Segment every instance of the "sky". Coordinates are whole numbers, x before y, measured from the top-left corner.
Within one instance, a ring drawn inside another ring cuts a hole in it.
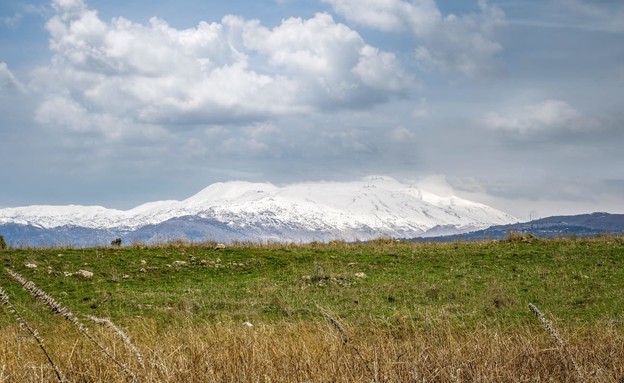
[[[40,204],[82,204],[127,209],[148,201],[187,198],[212,183],[233,180],[287,184],[311,181],[353,181],[369,175],[385,175],[442,195],[454,195],[490,205],[523,219],[601,211],[624,214],[624,2],[617,0],[445,0],[244,0],[240,1],[186,0],[59,0],[47,1],[1,0],[0,13],[0,208]]]

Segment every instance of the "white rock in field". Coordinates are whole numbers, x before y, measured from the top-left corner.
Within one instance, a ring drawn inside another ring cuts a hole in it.
[[[173,263],[174,265],[179,267],[180,266],[184,266],[188,263],[185,261],[174,261]]]
[[[358,272],[354,274],[355,277],[360,279],[364,279],[368,276],[363,272]]]
[[[86,270],[79,270],[79,271],[75,273],[75,274],[85,278],[92,278],[94,275],[94,273]]]
[[[245,321],[244,323],[243,321],[243,326],[248,327],[253,327],[253,324],[251,322]]]
[[[226,245],[221,243],[215,245],[214,250],[222,250],[226,248]]]
[[[25,264],[25,267],[32,269],[36,269],[38,266],[36,264],[32,263],[29,263]]]

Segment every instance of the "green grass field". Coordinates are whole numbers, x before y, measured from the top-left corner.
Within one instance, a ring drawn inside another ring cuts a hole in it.
[[[527,304],[532,302],[563,322],[591,323],[602,318],[620,318],[624,311],[624,239],[608,237],[597,239],[540,240],[529,243],[507,241],[447,244],[411,244],[382,240],[366,244],[256,245],[238,245],[215,251],[212,245],[170,245],[166,246],[81,249],[6,250],[0,254],[4,266],[17,271],[76,312],[110,317],[117,321],[140,316],[174,323],[178,320],[253,322],[298,321],[319,316],[318,305],[330,309],[342,318],[355,323],[403,318],[417,321],[424,318],[428,312],[443,315],[459,326],[496,322],[514,324],[534,320],[528,315]],[[20,302],[28,299],[18,286],[3,277],[1,285]],[[80,269],[95,273],[91,279],[76,274]],[[38,267],[28,269],[27,263]]]
[[[544,351],[557,349],[526,305],[533,302],[574,345],[578,358],[590,352],[587,343],[602,336],[620,343],[624,316],[624,237],[603,237],[593,239],[519,240],[471,243],[419,244],[380,240],[364,244],[341,243],[296,245],[279,244],[271,245],[238,244],[217,251],[212,244],[192,245],[177,243],[159,246],[132,246],[117,248],[69,249],[11,249],[0,251],[4,268],[16,271],[60,302],[80,318],[86,315],[106,317],[127,330],[142,347],[155,351],[144,333],[148,329],[164,334],[200,329],[228,333],[241,328],[244,321],[253,322],[255,331],[269,331],[271,341],[278,341],[281,334],[297,337],[295,329],[309,330],[317,340],[319,331],[332,333],[326,318],[334,318],[359,337],[363,343],[352,347],[351,362],[360,375],[339,381],[358,381],[362,375],[369,381],[406,381],[402,378],[375,378],[370,355],[385,356],[383,350],[373,350],[366,339],[382,339],[390,344],[409,344],[411,336],[422,344],[431,335],[431,348],[440,342],[436,329],[459,338],[473,336],[502,337],[509,343],[528,334]],[[45,336],[47,330],[64,327],[63,318],[54,315],[26,292],[4,270],[0,283],[17,310]],[[584,374],[601,377],[599,381],[616,381],[620,378],[623,350],[606,349],[602,362],[585,362]],[[553,364],[563,366],[554,381],[571,381],[573,376],[564,363],[557,363],[557,353],[551,353],[550,360],[528,381],[546,381]],[[417,381],[488,381],[483,374],[482,379],[451,379],[451,367],[440,366],[439,370],[447,372]],[[11,334],[16,323],[9,311],[0,309],[0,327]],[[12,335],[3,339],[0,364],[10,362]],[[218,374],[206,381],[281,381],[244,378],[229,380]],[[144,375],[145,381],[185,381],[156,375]],[[499,376],[490,381],[515,381],[518,375]],[[310,372],[307,376],[312,381],[333,381]],[[17,366],[6,381],[13,381],[20,370]],[[80,276],[79,269],[93,272],[93,277]],[[90,381],[107,381],[94,373]],[[73,356],[63,356],[65,369]],[[51,335],[60,344],[60,334]],[[608,368],[615,359],[620,365]]]

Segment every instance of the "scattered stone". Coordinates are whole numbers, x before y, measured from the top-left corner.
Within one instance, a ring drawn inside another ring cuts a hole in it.
[[[139,262],[143,265],[146,265],[148,263],[144,260],[142,260]]]
[[[253,327],[253,324],[251,322],[245,321],[244,323],[243,321],[243,326],[248,327]]]
[[[226,245],[224,244],[219,243],[214,246],[214,250],[222,250],[226,248]]]
[[[178,267],[186,265],[187,263],[186,261],[182,261],[178,260],[179,261],[174,261],[173,264],[174,265]]]
[[[32,263],[29,263],[25,264],[25,267],[32,269],[36,269],[38,266],[36,264]]]
[[[144,268],[141,268],[139,271],[143,273],[146,273],[148,271]]]
[[[63,273],[65,277],[69,277],[73,276],[73,273],[67,272],[63,272]]]
[[[358,272],[354,274],[355,277],[360,279],[364,279],[368,277],[367,276],[364,272]]]
[[[131,278],[130,277],[130,276],[126,274],[122,276],[122,279],[126,280]]]
[[[86,278],[92,278],[94,275],[94,273],[86,270],[80,270],[74,274]]]

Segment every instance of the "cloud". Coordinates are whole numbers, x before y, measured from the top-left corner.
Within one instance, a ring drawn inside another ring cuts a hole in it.
[[[401,126],[393,129],[389,134],[389,139],[392,141],[400,143],[412,140],[415,138],[415,134],[409,130]]]
[[[126,131],[132,122],[111,115],[99,113],[91,113],[84,107],[80,104],[68,98],[58,97],[45,100],[38,108],[35,115],[35,120],[39,123],[60,126],[73,133],[96,133],[110,140],[116,140]]]
[[[22,83],[16,79],[12,72],[9,70],[8,65],[4,62],[0,62],[0,94],[6,92],[10,94],[17,92],[24,92],[24,87]]]
[[[581,27],[591,29],[617,33],[624,32],[624,6],[620,1],[608,2],[596,2],[584,0],[556,0],[555,2],[558,6],[558,10],[569,17],[576,19],[573,23]]]
[[[51,64],[37,71],[34,83],[47,97],[37,110],[37,122],[77,131],[101,134],[103,138],[114,139],[159,127],[171,130],[215,125],[250,124],[293,113],[307,113],[320,110],[361,108],[384,102],[392,97],[400,97],[411,89],[414,80],[405,71],[394,54],[380,50],[365,43],[359,34],[345,25],[336,23],[330,15],[321,12],[310,19],[288,18],[272,29],[262,26],[259,21],[228,15],[219,23],[200,22],[196,27],[182,30],[170,26],[164,19],[152,18],[147,26],[120,17],[104,23],[99,17],[97,11],[90,9],[80,0],[54,0],[56,13],[46,25],[51,37],[50,47],[54,55]]]
[[[291,18],[284,20],[282,24],[270,30],[260,25],[258,21],[246,21],[238,17],[224,17],[224,24],[233,30],[240,29],[244,46],[252,52],[257,52],[267,57],[268,64],[275,73],[287,75],[296,90],[289,98],[304,104],[326,107],[333,105],[352,106],[359,103],[369,104],[382,101],[390,94],[400,94],[410,88],[413,79],[404,70],[394,54],[381,51],[365,43],[358,33],[344,25],[336,23],[330,14],[318,13],[312,19]],[[370,91],[380,91],[377,97],[369,98],[376,93]]]
[[[323,0],[323,2],[330,4],[335,11],[345,16],[347,20],[353,23],[370,27],[389,32],[395,32],[411,29],[418,35],[431,33],[435,28],[442,16],[434,0],[423,0],[415,2],[410,2],[402,0]]]
[[[537,177],[526,179],[521,184],[513,180],[494,180],[490,178],[489,182],[479,183],[478,188],[470,190],[460,186],[453,179],[452,186],[457,196],[471,200],[475,200],[500,209],[522,220],[536,219],[553,215],[572,214],[584,214],[599,211],[607,211],[613,213],[624,213],[620,192],[605,187],[603,179],[589,177],[584,178],[574,177],[562,177],[552,176],[547,178]]]
[[[483,118],[483,122],[485,126],[491,129],[511,132],[523,134],[545,131],[578,129],[582,115],[567,103],[559,100],[546,100],[538,104],[527,105],[516,111],[511,111],[506,115],[502,115],[496,112],[489,112]]]
[[[7,28],[16,28],[21,22],[23,18],[22,14],[18,12],[11,16],[6,16],[0,17],[0,23],[6,27]]]
[[[478,2],[480,12],[457,16],[453,14],[444,16],[433,0],[422,0],[411,2],[403,0],[322,0],[331,5],[335,11],[344,16],[350,22],[388,32],[410,33],[416,41],[415,57],[423,68],[433,67],[446,72],[457,72],[471,79],[492,73],[498,66],[496,57],[503,49],[501,44],[495,40],[495,33],[498,28],[506,24],[505,14],[499,7],[490,5],[484,0]]]
[[[456,192],[449,182],[446,175],[442,174],[432,174],[422,178],[416,182],[416,186],[428,192],[436,194],[443,197],[448,197],[455,196]]]
[[[247,157],[264,157],[279,156],[279,153],[272,152],[271,147],[274,138],[281,130],[271,123],[265,122],[261,122],[241,127],[239,133],[227,136],[229,137],[222,141],[222,147],[216,150],[222,150],[223,154]]]
[[[412,116],[416,118],[424,118],[430,115],[430,110],[428,102],[426,98],[422,97],[421,97],[412,112]]]

